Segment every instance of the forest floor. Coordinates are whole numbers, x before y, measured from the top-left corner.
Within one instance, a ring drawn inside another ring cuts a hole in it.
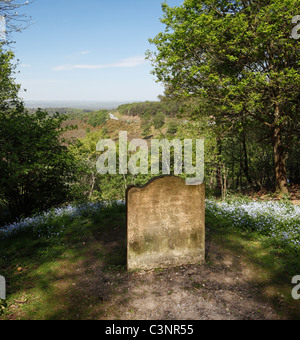
[[[278,198],[274,193],[271,193],[266,190],[261,190],[261,191],[253,193],[248,193],[248,196],[252,199],[256,200],[260,200],[265,201],[263,200],[268,200],[271,198],[276,200],[280,200],[279,196]],[[288,189],[289,193],[289,199],[292,203],[296,205],[300,205],[300,185],[290,185]]]
[[[77,319],[118,320],[257,320],[300,319],[300,301],[293,300],[291,294],[293,286],[291,282],[293,276],[300,275],[300,265],[297,258],[266,247],[258,240],[235,231],[207,226],[206,245],[206,263],[148,271],[126,271],[126,217],[124,207],[120,207],[118,211],[108,212],[97,223],[86,220],[81,222],[84,229],[74,226],[74,230],[64,235],[63,242],[50,244],[23,238],[2,245],[9,261],[0,263],[1,274],[6,277],[8,298],[5,305],[0,306],[0,319],[53,320]]]

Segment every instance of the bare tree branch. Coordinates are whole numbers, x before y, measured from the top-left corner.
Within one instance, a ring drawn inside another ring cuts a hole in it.
[[[21,0],[0,0],[0,39],[2,31],[2,39],[4,34],[6,36],[13,32],[19,32],[29,26],[29,21],[30,23],[31,18],[28,14],[23,12],[22,8],[31,4],[34,0],[27,1]]]

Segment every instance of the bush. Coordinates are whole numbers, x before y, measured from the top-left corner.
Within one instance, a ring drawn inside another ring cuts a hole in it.
[[[61,126],[64,116],[55,115],[50,118],[46,112],[38,111],[34,114],[30,114],[22,108],[17,109],[0,113],[0,143],[1,147],[0,152],[0,201],[4,202],[9,210],[12,218],[19,217],[23,215],[27,216],[36,211],[43,211],[53,206],[59,205],[65,202],[69,197],[71,183],[75,180],[76,168],[75,160],[69,152],[66,145],[62,144],[61,133],[64,131]]]
[[[108,112],[107,110],[101,110],[94,113],[93,113],[89,116],[88,123],[89,124],[94,127],[97,127],[101,125],[104,125],[107,121],[109,117]]]
[[[159,112],[153,119],[153,123],[154,127],[156,130],[160,130],[165,124],[165,115],[161,112]]]
[[[168,124],[168,128],[167,133],[173,135],[175,135],[177,132],[179,127],[178,123],[177,123],[174,121],[170,121]]]

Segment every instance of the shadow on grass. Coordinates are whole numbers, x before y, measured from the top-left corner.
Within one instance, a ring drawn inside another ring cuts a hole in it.
[[[127,304],[128,295],[120,296],[121,291],[126,289],[126,284],[130,278],[126,271],[126,208],[122,206],[113,206],[73,222],[60,237],[33,239],[25,235],[19,238],[0,242],[0,274],[7,278],[8,307],[0,318],[7,319],[54,320],[103,319],[118,318],[118,309],[122,303]],[[255,275],[241,283],[241,291],[252,293],[252,287],[257,288],[252,298],[272,305],[275,311],[284,318],[293,319],[300,319],[300,303],[291,299],[291,278],[296,275],[300,275],[300,264],[296,257],[270,248],[249,236],[228,229],[209,227],[207,231],[207,262],[205,270],[210,267],[215,270],[224,263],[224,258],[228,255],[232,262],[228,264],[229,269],[238,273],[250,269]],[[202,288],[202,282],[190,280],[182,282],[193,292]],[[172,269],[154,274],[164,279],[174,274],[177,269]],[[226,288],[225,277],[223,282],[215,282],[211,289],[217,291]],[[236,289],[227,284],[228,292]],[[170,286],[170,290],[183,288]]]
[[[300,320],[300,301],[294,301],[291,294],[293,289],[292,278],[300,273],[300,264],[298,255],[289,253],[282,249],[276,249],[270,246],[266,243],[258,240],[252,236],[230,229],[219,227],[210,227],[207,230],[207,260],[209,264],[212,260],[212,265],[216,265],[218,261],[221,263],[225,252],[228,252],[232,262],[229,267],[238,272],[246,271],[250,274],[248,281],[251,286],[256,288],[256,296],[259,301],[263,301],[267,304],[271,304],[274,309],[280,317],[287,319]]]
[[[0,318],[49,319],[66,319],[99,318],[104,313],[102,309],[104,301],[109,300],[113,291],[111,282],[118,282],[118,273],[126,271],[126,208],[122,206],[111,206],[100,212],[91,214],[85,218],[73,222],[61,236],[39,239],[34,239],[29,236],[24,235],[11,240],[0,241],[0,274],[6,277],[8,298],[7,302],[8,308]]]

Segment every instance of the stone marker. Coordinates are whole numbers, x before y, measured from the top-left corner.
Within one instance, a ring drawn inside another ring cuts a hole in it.
[[[147,185],[141,188],[136,187],[132,187],[127,190],[127,266],[128,270],[139,269],[144,269],[163,268],[188,264],[194,264],[205,261],[205,188],[204,184],[196,186],[188,186],[184,180],[174,176],[163,176],[150,181]]]

